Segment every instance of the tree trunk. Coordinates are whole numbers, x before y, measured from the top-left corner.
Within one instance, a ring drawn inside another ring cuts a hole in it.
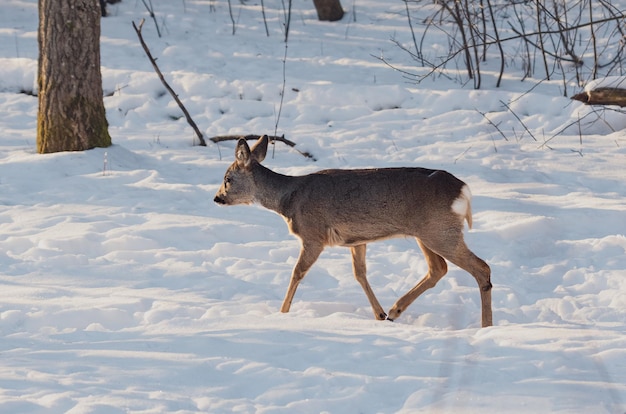
[[[340,0],[313,0],[314,5],[316,9],[318,16],[319,21],[336,21],[342,19],[344,12],[341,5]]]
[[[46,153],[64,151],[80,151],[97,147],[109,147],[111,143],[104,106],[100,62],[100,8],[97,0],[39,0],[39,27],[38,36],[39,48],[38,91],[39,105],[37,131],[37,149],[39,153]]]

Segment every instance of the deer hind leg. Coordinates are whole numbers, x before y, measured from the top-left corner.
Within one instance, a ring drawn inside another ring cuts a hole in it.
[[[285,313],[289,312],[291,304],[298,286],[300,282],[304,277],[310,268],[317,259],[323,250],[323,245],[319,244],[309,244],[303,243],[297,262],[293,270],[289,285],[283,302],[281,308],[281,312]]]
[[[470,273],[474,277],[478,284],[480,290],[482,314],[482,327],[492,326],[492,318],[491,295],[492,284],[490,283],[491,271],[489,265],[470,251],[463,239],[462,228],[455,237],[451,238],[449,233],[447,239],[435,240],[429,240],[429,247],[447,260]]]
[[[377,299],[367,280],[366,273],[366,264],[365,260],[366,254],[366,244],[363,244],[351,247],[353,270],[356,279],[362,287],[369,301],[376,319],[381,320],[385,320],[387,316]]]
[[[489,265],[469,250],[461,238],[461,244],[460,242],[453,254],[445,256],[448,260],[471,274],[476,280],[480,290],[482,314],[482,327],[492,326],[493,322],[492,317],[492,312],[491,295],[492,285],[490,281],[491,275],[491,271]]]
[[[428,272],[420,282],[396,302],[390,310],[389,313],[388,319],[392,321],[400,316],[403,311],[418,297],[427,290],[435,286],[438,281],[447,273],[447,264],[443,258],[425,245],[418,239],[417,241],[424,254],[429,269]]]

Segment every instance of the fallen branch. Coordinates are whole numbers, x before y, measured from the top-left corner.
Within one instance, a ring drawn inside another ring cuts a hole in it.
[[[142,19],[138,28],[133,21],[132,23],[133,27],[137,34],[141,44],[146,54],[157,74],[164,86],[176,102],[182,111],[188,123],[194,130],[199,140],[201,146],[207,146],[203,136],[203,135],[178,97],[178,96],[165,80],[164,77],[156,63],[156,60],[152,56],[146,44],[143,39],[141,32],[142,27],[146,19]]]
[[[587,91],[574,95],[571,99],[580,101],[588,105],[616,105],[622,107],[626,107],[626,89],[611,87],[600,87],[595,89]]]
[[[237,140],[241,139],[250,140],[258,140],[262,135],[247,134],[249,135],[237,135],[215,136],[208,139],[215,143],[226,141]],[[308,152],[303,152],[295,148],[296,143],[287,139],[282,136],[269,136],[270,141],[273,143],[277,141],[281,142],[292,148],[305,157],[316,161],[316,159],[313,155]]]

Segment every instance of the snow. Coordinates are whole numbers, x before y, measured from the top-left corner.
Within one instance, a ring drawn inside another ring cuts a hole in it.
[[[109,7],[111,16],[102,20],[102,72],[113,147],[77,153],[35,154],[37,98],[19,91],[36,92],[37,44],[37,0],[5,0],[0,7],[0,190],[0,412],[23,413],[399,413],[432,412],[529,413],[626,413],[626,117],[618,111],[586,107],[563,96],[561,81],[520,80],[509,70],[501,88],[495,88],[496,74],[486,64],[481,91],[442,76],[414,84],[376,58],[381,56],[401,68],[420,70],[390,39],[412,44],[403,2],[343,2],[348,13],[342,22],[320,23],[309,0],[294,1],[284,78],[283,14],[279,3],[265,3],[270,36],[266,36],[259,4],[233,2],[237,25],[234,36],[226,2],[152,2],[164,37],[158,38],[153,21],[147,18],[142,32],[161,69],[205,135],[281,133],[315,156],[316,162],[279,143],[270,148],[265,165],[284,174],[304,174],[318,169],[411,166],[446,169],[469,184],[473,195],[473,229],[466,233],[467,244],[492,267],[494,327],[480,328],[480,297],[474,278],[451,264],[448,275],[393,323],[375,321],[363,291],[352,275],[349,249],[327,248],[299,287],[290,314],[278,312],[300,247],[279,216],[258,206],[219,207],[211,201],[233,156],[234,142],[198,147],[194,134],[147,60],[130,23],[148,17],[142,2],[127,0]],[[414,239],[396,239],[368,245],[368,280],[385,309],[417,283],[427,268]]]

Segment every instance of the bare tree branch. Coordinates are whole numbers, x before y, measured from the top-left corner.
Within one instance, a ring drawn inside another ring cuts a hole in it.
[[[241,139],[250,140],[258,140],[262,135],[247,134],[249,135],[235,135],[215,136],[208,139],[215,143],[226,141],[237,140]],[[281,142],[292,148],[305,157],[316,161],[316,159],[311,153],[307,152],[303,152],[295,148],[296,143],[287,139],[283,136],[269,136],[270,141],[273,143],[277,141]]]
[[[438,63],[428,62],[420,49],[414,53],[401,45],[398,41],[394,42],[415,59],[428,68],[424,75],[397,68],[383,57],[373,56],[391,68],[402,73],[405,77],[418,83],[435,73],[443,70],[449,62],[454,61],[460,54],[464,56],[466,65],[472,48],[476,49],[494,45],[500,46],[505,42],[522,39],[524,43],[540,50],[546,55],[553,57],[561,66],[564,60],[579,65],[583,62],[571,51],[566,51],[570,57],[561,56],[554,52],[549,52],[541,45],[534,42],[530,39],[538,35],[541,42],[545,36],[558,34],[562,39],[566,33],[590,26],[598,27],[608,22],[619,22],[626,18],[626,14],[620,11],[611,9],[611,16],[604,18],[587,22],[579,22],[570,26],[559,23],[558,29],[550,29],[540,26],[538,31],[530,32],[521,31],[509,24],[515,35],[504,37],[500,37],[497,29],[494,24],[495,39],[470,44],[464,36],[458,48],[450,50],[447,56],[440,58]],[[440,10],[447,10],[453,19],[453,24],[458,26],[463,23],[462,15],[445,2],[442,2]],[[613,60],[619,59],[622,55],[622,48],[620,48]],[[498,81],[501,79],[504,62],[501,50],[501,72]],[[467,70],[471,80],[474,74],[470,65]],[[551,17],[555,16],[542,6],[541,10]],[[623,33],[618,24],[618,32]],[[427,29],[430,24],[430,19],[427,23]],[[490,11],[493,19],[493,10]],[[481,38],[486,39],[486,35]],[[550,75],[549,70],[546,75]]]

